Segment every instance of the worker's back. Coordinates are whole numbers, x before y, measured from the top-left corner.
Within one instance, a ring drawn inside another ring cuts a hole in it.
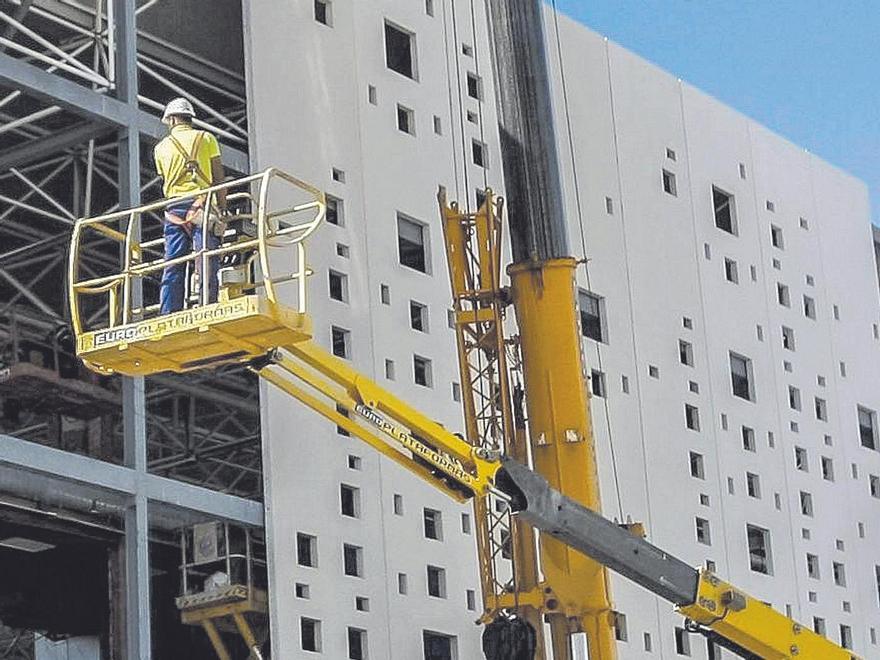
[[[212,185],[212,174],[211,159],[220,155],[220,149],[216,137],[209,132],[194,128],[191,124],[180,123],[173,126],[170,133],[157,144],[154,150],[154,156],[157,171],[164,181],[163,194],[167,198],[183,195]]]

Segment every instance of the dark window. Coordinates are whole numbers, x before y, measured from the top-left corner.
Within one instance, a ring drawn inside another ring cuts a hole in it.
[[[628,639],[627,618],[625,614],[618,612],[613,612],[613,623],[616,640],[626,642]]]
[[[717,228],[732,234],[737,234],[733,206],[733,196],[720,190],[713,186],[713,200],[715,224]]]
[[[738,283],[738,267],[736,261],[728,258],[724,258],[725,279],[728,281],[734,283]]]
[[[870,493],[872,497],[880,499],[880,478],[876,475],[869,475],[869,485]]]
[[[806,449],[797,446],[793,448],[795,452],[795,457],[796,469],[800,471],[808,472],[809,470],[808,458]]]
[[[595,370],[591,370],[591,391],[593,396],[603,398],[606,396],[605,375],[603,372]]]
[[[410,324],[412,329],[422,332],[428,332],[428,310],[427,306],[415,301],[410,301]]]
[[[332,350],[333,354],[341,358],[350,358],[350,331],[334,326],[331,328]]]
[[[844,624],[840,624],[840,645],[845,649],[852,649],[853,647],[852,630],[850,626]]]
[[[469,72],[467,75],[467,83],[468,95],[472,98],[479,100],[482,98],[482,81],[478,75]]]
[[[752,525],[747,525],[747,534],[750,565],[751,570],[757,572],[770,575],[772,570],[770,543],[770,534],[768,530]]]
[[[367,656],[367,635],[366,631],[350,627],[347,629],[348,645],[348,656],[349,660],[364,660]]]
[[[348,296],[347,276],[341,273],[331,270],[329,272],[329,292],[331,298],[338,301],[347,302]]]
[[[414,34],[386,22],[385,29],[386,63],[388,68],[409,78],[415,79]]]
[[[707,654],[707,660],[722,660],[721,648],[717,643],[711,640],[706,640]]]
[[[704,459],[701,454],[694,452],[690,452],[689,455],[690,472],[693,477],[701,479],[705,479]]]
[[[356,518],[360,516],[360,489],[346,484],[340,484],[341,515]]]
[[[806,317],[815,320],[816,318],[816,306],[815,301],[811,296],[803,295],[803,301],[804,313]]]
[[[360,547],[348,544],[344,544],[343,551],[344,574],[348,576],[359,577],[363,577],[363,551]]]
[[[745,450],[755,452],[756,448],[755,434],[753,429],[743,426],[741,430],[742,436],[743,447]]]
[[[795,410],[800,411],[802,406],[801,401],[801,397],[799,388],[793,386],[789,386],[789,405],[791,409]]]
[[[699,543],[707,545],[711,545],[711,537],[709,520],[699,518],[695,518],[695,522],[696,538]]]
[[[788,286],[781,283],[777,283],[777,296],[779,304],[786,307],[790,307],[791,303],[790,298],[790,291]]]
[[[781,228],[772,224],[770,228],[771,232],[771,242],[773,246],[779,249],[784,249],[784,243],[783,232]]]
[[[877,449],[876,416],[876,412],[860,406],[858,408],[858,420],[861,445],[866,448],[873,449]]]
[[[581,290],[578,294],[581,329],[582,335],[596,341],[603,342],[607,341],[605,330],[604,315],[604,299],[591,293]]]
[[[677,655],[690,656],[691,654],[690,641],[689,634],[683,628],[677,627],[675,629],[675,646]]]
[[[880,602],[880,566],[875,565],[875,582],[877,597]]]
[[[296,539],[297,545],[297,562],[300,566],[311,567],[317,567],[317,537],[302,533],[297,533]]]
[[[476,140],[472,140],[472,155],[473,163],[479,167],[487,167],[487,158],[486,156],[487,148],[485,144]]]
[[[677,187],[675,174],[664,169],[662,172],[663,191],[672,196],[677,196]]]
[[[326,198],[326,221],[330,224],[341,226],[343,225],[343,200],[327,195]]]
[[[845,567],[843,563],[837,562],[832,562],[832,569],[833,577],[834,581],[837,586],[846,587],[846,578]]]
[[[746,472],[747,492],[748,496],[758,499],[761,497],[760,482],[759,476],[756,474]]]
[[[424,660],[453,660],[455,651],[455,638],[451,636],[425,631],[423,631]]]
[[[411,135],[415,135],[415,122],[414,111],[401,105],[397,105],[397,126],[400,131]]]
[[[446,598],[446,580],[445,569],[429,565],[427,568],[427,586],[429,595],[438,598]]]
[[[321,652],[321,622],[317,620],[301,617],[301,646],[304,651]]]
[[[812,496],[809,492],[800,491],[799,496],[800,504],[802,515],[809,517],[813,517],[814,512]]]
[[[786,350],[795,351],[796,347],[795,337],[794,330],[785,326],[782,326],[782,342],[783,346]]]
[[[694,366],[693,348],[691,343],[683,340],[679,340],[679,355],[680,363],[689,366]]]
[[[432,367],[431,360],[418,356],[413,356],[413,364],[414,382],[418,385],[426,387],[432,387]]]
[[[807,552],[806,557],[806,561],[808,577],[815,579],[820,579],[820,565],[818,556]]]
[[[753,392],[751,384],[751,361],[747,358],[730,352],[730,364],[732,389],[734,396],[747,400],[753,400]]]
[[[685,404],[685,415],[687,428],[693,430],[700,431],[699,412],[696,407],[689,404]]]
[[[315,20],[325,25],[330,25],[330,10],[329,3],[325,0],[315,0],[314,5],[314,12]]]
[[[426,228],[421,224],[398,213],[397,223],[398,227],[398,237],[399,259],[401,264],[421,272],[427,272],[426,239]]]
[[[442,540],[442,513],[438,510],[436,510],[425,508],[423,512],[424,524],[424,534],[426,538],[434,540]]]

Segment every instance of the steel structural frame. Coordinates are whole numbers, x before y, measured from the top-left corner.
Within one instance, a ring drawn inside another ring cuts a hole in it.
[[[137,49],[138,40],[156,39],[136,29],[136,14],[149,8],[156,0],[136,8],[135,0],[106,0],[106,24],[99,0],[93,30],[83,30],[80,39],[56,44],[45,42],[21,23],[28,11],[75,32],[76,22],[60,13],[52,16],[45,6],[66,4],[52,0],[21,0],[15,13],[0,12],[0,84],[15,91],[0,95],[0,132],[25,139],[0,153],[0,179],[16,182],[22,192],[18,197],[3,194],[0,215],[0,237],[16,235],[21,241],[0,253],[0,279],[13,290],[13,299],[0,302],[0,316],[12,312],[17,303],[31,309],[49,325],[60,316],[54,304],[40,296],[39,287],[66,250],[69,228],[76,217],[105,209],[92,209],[94,191],[98,185],[118,191],[120,205],[132,206],[159,181],[140,164],[140,140],[154,141],[166,133],[159,119],[148,111],[162,107],[156,100],[138,92],[138,72],[174,93],[181,88],[167,73],[168,65]],[[120,466],[0,434],[0,468],[20,474],[37,487],[74,492],[86,497],[118,501],[122,511],[124,567],[120,605],[127,611],[119,657],[150,659],[149,528],[160,520],[179,522],[211,517],[259,527],[264,523],[261,503],[156,474],[196,462],[199,473],[188,478],[219,487],[217,472],[227,469],[239,470],[239,476],[226,486],[234,488],[245,474],[260,480],[259,427],[253,429],[229,414],[230,403],[237,399],[239,411],[255,405],[256,390],[242,375],[229,375],[235,394],[212,390],[210,386],[157,378],[148,389],[141,380],[124,381],[121,433],[125,447],[124,466]],[[223,163],[232,171],[247,172],[249,168],[242,79],[240,96],[232,90],[223,91],[232,106],[240,102],[241,109],[222,114],[200,99],[194,99],[202,112],[218,125],[210,127],[224,140]],[[175,408],[184,397],[212,403],[219,412],[226,405],[226,414],[200,415],[183,447],[171,434],[167,444],[150,442],[149,451],[160,450],[160,457],[148,456],[147,429],[167,428],[170,420],[147,407],[146,401],[170,400]],[[44,105],[38,109],[10,115],[10,101],[22,94]],[[51,191],[59,182],[74,188],[72,205]],[[80,118],[61,130],[49,129],[44,123],[60,117]],[[16,222],[22,212],[39,218],[45,225]],[[209,63],[199,63],[212,76],[229,76],[229,71],[208,71]],[[29,46],[14,40],[23,31],[31,40]],[[102,267],[99,253],[90,260],[96,269]],[[237,392],[248,392],[251,398],[238,399]],[[198,83],[198,75],[190,73],[189,82]],[[93,47],[93,62],[84,62]],[[182,51],[181,58],[197,55]],[[9,330],[0,326],[0,338]]]

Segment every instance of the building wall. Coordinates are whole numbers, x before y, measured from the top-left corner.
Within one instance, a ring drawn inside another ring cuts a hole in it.
[[[721,575],[809,625],[821,616],[830,637],[838,641],[840,624],[851,626],[856,650],[870,656],[879,607],[875,570],[880,500],[870,494],[871,475],[880,475],[880,454],[860,445],[856,406],[878,411],[878,291],[865,186],[574,21],[548,15],[557,123],[572,250],[590,261],[579,274],[579,286],[603,297],[607,342],[583,341],[589,366],[604,373],[606,396],[592,398],[605,515],[645,521],[650,540],[697,566],[711,560]],[[333,2],[329,27],[314,21],[312,1],[249,4],[245,9],[254,164],[280,166],[344,199],[344,225],[326,227],[311,244],[313,314],[318,342],[329,346],[331,324],[350,330],[352,363],[456,431],[462,424],[451,386],[458,380],[452,332],[446,323],[449,295],[435,194],[439,184],[464,205],[484,183],[503,190],[484,17],[467,2]],[[278,657],[299,657],[299,617],[321,620],[323,655],[344,658],[347,626],[368,631],[370,658],[421,658],[424,629],[457,636],[458,658],[479,657],[479,633],[465,591],[478,588],[473,537],[460,531],[465,511],[277,392],[265,389],[263,395],[267,516],[272,561],[274,638]],[[627,618],[627,641],[620,642],[621,658],[676,657],[674,628],[682,622],[667,606],[622,579],[613,578],[615,605]],[[399,211],[426,224],[431,248],[427,275],[398,264],[396,217]],[[386,20],[415,33],[418,69],[415,82],[385,67],[383,29]],[[746,524],[770,531],[772,576],[750,570]],[[712,186],[733,195],[738,233],[731,235],[714,226]],[[729,353],[749,358],[754,402],[732,396]],[[318,538],[318,568],[297,566],[295,540],[298,531]],[[342,573],[342,543],[364,547],[364,577],[355,579]],[[361,515],[355,520],[339,515],[339,483],[360,487]],[[424,573],[428,564],[446,568],[447,598],[427,597]],[[442,511],[443,541],[424,539],[422,508]],[[348,275],[348,302],[328,299],[327,270]],[[432,388],[413,384],[412,355],[432,359]],[[429,306],[428,333],[409,327],[409,300]],[[414,111],[415,136],[397,130],[397,103]],[[467,72],[482,73],[483,104],[467,97]],[[487,143],[489,168],[471,164],[471,139]],[[685,427],[685,403],[699,409],[700,431]],[[695,518],[709,523],[709,545],[696,541]],[[703,456],[703,478],[691,477],[690,452]],[[807,577],[806,553],[818,556],[820,579]],[[693,366],[680,364],[679,340],[692,345]],[[845,565],[846,587],[834,585],[832,561]],[[799,387],[802,411],[789,409],[789,386]],[[794,331],[795,351],[782,348],[782,325]],[[755,451],[743,449],[742,426],[754,430]],[[736,262],[738,284],[725,280],[725,258]],[[760,497],[747,495],[746,472],[757,476]],[[800,492],[812,495],[813,516],[801,514]],[[790,307],[777,303],[777,283],[789,286]],[[675,196],[663,191],[662,170],[675,176]],[[691,637],[691,655],[706,658],[705,643]],[[815,300],[815,320],[804,315],[803,295]],[[782,230],[782,248],[771,246],[770,225]],[[824,399],[827,420],[816,419],[814,397]],[[807,471],[796,467],[795,447],[805,450]],[[355,611],[355,596],[369,597],[369,612]],[[309,585],[309,599],[295,598],[295,583]],[[398,573],[407,574],[408,594],[398,594]],[[403,496],[403,516],[394,514],[394,494]],[[394,360],[395,380],[386,379],[386,360]],[[389,286],[390,306],[380,300],[382,284]],[[349,469],[349,455],[360,458],[360,470]],[[333,180],[333,167],[344,172],[344,182]],[[823,479],[822,458],[834,475]]]

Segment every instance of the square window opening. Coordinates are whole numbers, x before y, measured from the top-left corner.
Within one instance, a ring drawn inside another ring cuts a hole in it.
[[[386,20],[384,29],[385,35],[386,65],[391,70],[413,80],[417,80],[416,51],[415,34]]]

